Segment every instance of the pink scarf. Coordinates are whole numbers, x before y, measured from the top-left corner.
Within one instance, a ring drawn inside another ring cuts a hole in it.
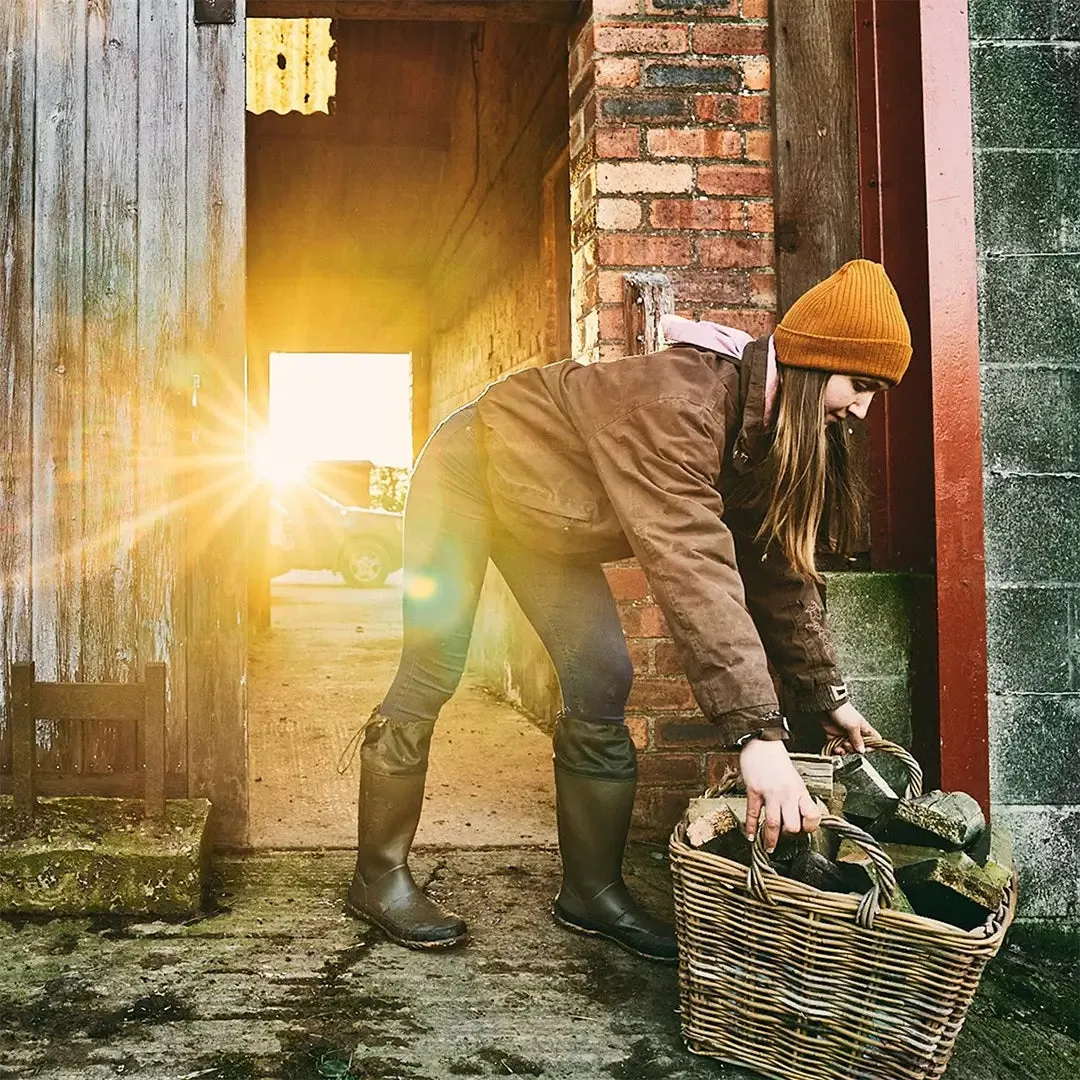
[[[662,314],[661,319],[661,330],[666,341],[670,344],[686,343],[723,354],[741,357],[747,345],[754,340],[750,334],[738,329],[707,321],[695,321],[672,314]],[[764,420],[766,427],[773,425],[779,381],[774,342],[771,335],[769,339],[765,393]]]

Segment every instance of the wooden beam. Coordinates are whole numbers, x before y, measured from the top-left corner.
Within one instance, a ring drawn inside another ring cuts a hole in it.
[[[661,349],[662,335],[660,325],[661,315],[674,312],[674,293],[671,281],[665,274],[654,272],[628,272],[623,275],[624,319],[627,355],[646,355]]]
[[[854,46],[854,12],[851,0],[774,0],[772,65],[776,139],[774,187],[778,315],[782,315],[801,294],[860,253],[859,185]]]
[[[165,815],[166,668],[163,663],[148,663],[145,668],[143,689],[144,695],[143,739],[145,774],[144,804],[146,817],[161,820]]]
[[[497,21],[570,25],[577,12],[579,0],[248,0],[247,9],[248,17],[280,18],[327,18],[364,20],[474,22]]]
[[[0,232],[3,270],[0,274],[0,453],[0,486],[4,525],[0,530],[0,775],[10,773],[12,746],[7,674],[10,664],[30,656],[32,632],[33,433],[34,305],[33,282],[34,244],[34,159],[36,10],[27,3],[0,4],[0,49],[6,54],[0,86],[0,175],[5,176],[5,195],[0,201]]]
[[[921,0],[921,41],[927,218],[935,504],[935,547],[940,713],[939,733],[942,788],[969,792],[990,811],[986,615],[979,337],[968,26],[965,5],[941,0]]]
[[[243,0],[239,0],[236,26],[187,26],[187,353],[186,389],[193,406],[186,536],[188,567],[188,794],[207,797],[213,802],[212,826],[215,845],[244,846],[248,817],[246,711],[247,584],[244,444],[245,292],[245,85]]]
[[[931,576],[932,588],[921,600],[912,638],[913,751],[927,771],[927,786],[967,791],[989,810],[989,772],[985,571],[984,565],[980,401],[968,46],[965,4],[932,0],[901,4],[877,0],[856,0],[863,233],[864,255],[883,262],[899,294],[912,331],[914,354],[903,383],[883,396],[880,419],[873,429],[876,465],[874,568],[914,571]]]
[[[35,671],[33,663],[17,663],[11,665],[9,687],[9,715],[12,728],[12,780],[15,817],[20,828],[26,827],[33,818],[35,799],[36,762],[35,758],[36,730],[32,699]]]

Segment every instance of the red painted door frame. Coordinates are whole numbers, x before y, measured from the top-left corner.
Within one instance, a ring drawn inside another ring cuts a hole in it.
[[[966,790],[989,809],[986,618],[976,260],[967,11],[967,0],[855,0],[863,254],[883,262],[895,283],[911,325],[914,348],[912,365],[900,386],[882,397],[871,429],[875,497],[872,525],[874,567],[928,574],[933,583],[933,610],[913,631],[913,720],[915,747],[933,783],[949,790]]]

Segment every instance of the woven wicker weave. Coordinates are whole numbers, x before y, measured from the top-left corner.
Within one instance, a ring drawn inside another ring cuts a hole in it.
[[[875,887],[863,898],[821,891],[776,875],[763,848],[764,829],[759,831],[750,867],[687,845],[685,819],[676,826],[670,841],[678,941],[682,1031],[688,1049],[783,1080],[926,1080],[943,1075],[986,963],[996,954],[1015,913],[1015,880],[1002,906],[984,926],[969,932],[928,918],[887,910],[895,880],[887,856],[870,836],[843,819],[826,817],[822,823],[862,845],[877,869]],[[921,774],[912,758],[909,768],[914,794],[921,788]]]

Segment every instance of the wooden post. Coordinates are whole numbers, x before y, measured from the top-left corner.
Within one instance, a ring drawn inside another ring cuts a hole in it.
[[[847,261],[860,257],[858,141],[854,47],[854,12],[852,0],[772,0],[772,81],[776,139],[774,189],[778,315],[783,315],[796,298]]]
[[[145,665],[144,680],[144,722],[145,786],[144,795],[145,817],[161,821],[165,815],[165,717],[166,695],[166,668],[164,663],[149,663]]]
[[[624,275],[624,324],[626,332],[626,355],[641,355],[654,352],[661,348],[660,316],[674,311],[674,294],[670,279],[665,274],[650,272],[629,272]]]
[[[12,722],[12,763],[14,806],[17,825],[21,828],[29,825],[32,820],[35,800],[34,789],[36,758],[35,718],[33,711],[33,689],[35,678],[34,663],[17,663],[10,666],[10,714]]]

